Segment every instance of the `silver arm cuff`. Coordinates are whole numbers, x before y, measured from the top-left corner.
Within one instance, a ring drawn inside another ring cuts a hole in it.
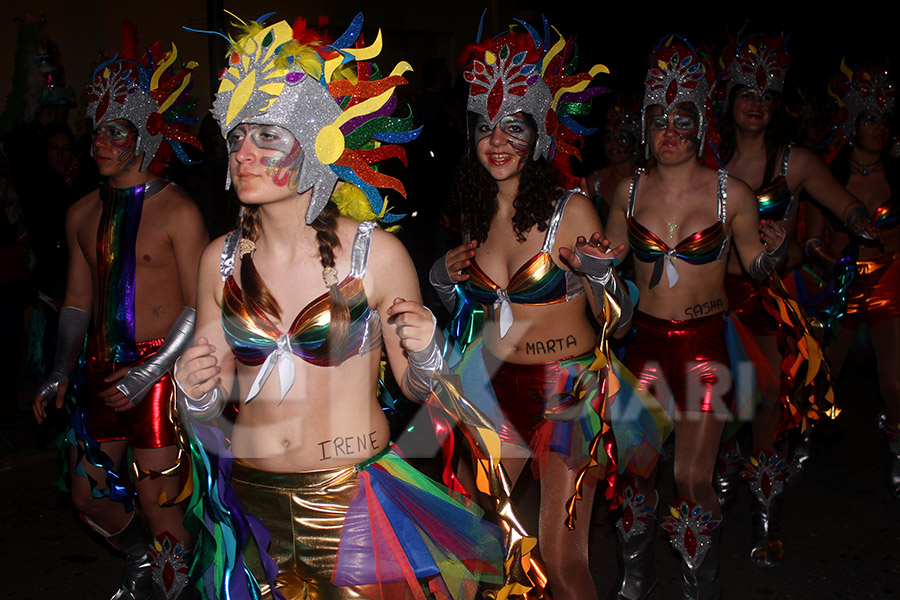
[[[63,306],[59,314],[59,320],[56,352],[52,369],[47,378],[36,390],[36,395],[40,397],[46,402],[55,397],[58,389],[59,383],[68,378],[78,354],[82,347],[91,319],[90,313],[81,309],[71,306]]]
[[[811,238],[805,243],[804,250],[806,256],[827,273],[832,273],[834,266],[834,262],[832,258],[828,253],[823,242],[816,238]]]
[[[584,253],[576,247],[574,253],[580,262],[579,272],[585,276],[588,281],[595,299],[595,306],[602,307],[605,303],[604,290],[608,291],[620,308],[621,314],[617,330],[629,326],[633,312],[633,304],[625,286],[622,285],[614,274],[613,259],[598,257]]]
[[[761,280],[766,278],[771,272],[780,270],[785,263],[787,254],[787,240],[784,240],[780,246],[774,252],[770,253],[762,251],[758,254],[750,265],[749,274],[754,280]]]
[[[168,333],[165,340],[155,354],[142,364],[131,368],[115,387],[128,398],[132,405],[136,405],[141,401],[152,386],[172,368],[178,358],[192,343],[196,311],[190,307],[184,307]]]
[[[411,399],[421,402],[427,401],[432,389],[432,377],[435,372],[444,373],[448,372],[441,353],[442,337],[437,328],[436,321],[432,314],[433,332],[432,337],[429,343],[424,349],[417,351],[407,351],[408,357],[408,366],[404,375],[405,387]]]
[[[177,363],[173,368],[173,379],[175,386],[176,394],[179,404],[184,406],[192,417],[202,421],[210,421],[216,419],[223,413],[225,405],[224,392],[218,385],[198,399],[193,398],[186,392],[178,379],[177,372]]]
[[[844,223],[851,232],[867,239],[875,239],[862,229],[870,222],[870,214],[866,207],[860,203],[855,203],[848,208],[844,216]]]
[[[457,296],[456,298],[455,284],[452,280],[446,266],[446,255],[443,255],[434,262],[429,272],[429,281],[436,292],[443,306],[452,314],[455,312]]]

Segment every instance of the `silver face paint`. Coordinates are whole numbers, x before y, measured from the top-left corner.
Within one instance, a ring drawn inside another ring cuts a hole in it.
[[[535,130],[529,119],[520,113],[501,117],[496,126],[509,138],[509,142],[517,151],[527,151],[532,145],[536,137]],[[486,118],[479,116],[476,122],[474,134],[476,145],[483,139],[492,135],[494,131]]]
[[[104,138],[109,142],[118,145],[128,144],[133,143],[133,139],[128,143],[128,137],[136,135],[135,129],[126,122],[122,120],[107,120],[100,124],[92,133],[93,139]]]
[[[278,151],[286,156],[290,155],[296,143],[294,136],[285,128],[276,125],[242,124],[231,130],[226,138],[226,142],[229,154],[236,152],[240,149],[245,139],[249,137],[253,142],[255,146],[261,149]]]
[[[675,129],[682,131],[695,131],[699,128],[696,116],[690,112],[679,110],[672,115],[672,124]],[[648,117],[648,130],[653,131],[663,131],[667,129],[669,125],[669,114],[659,114]]]
[[[775,96],[772,92],[766,91],[760,95],[757,91],[751,88],[744,88],[736,92],[736,99],[747,101],[753,101],[759,98],[760,103],[769,103],[775,101]]]

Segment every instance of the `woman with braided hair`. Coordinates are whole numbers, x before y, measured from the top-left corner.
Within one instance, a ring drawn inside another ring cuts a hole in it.
[[[430,396],[432,374],[441,368],[433,316],[422,306],[414,267],[401,243],[370,220],[361,223],[340,213],[338,204],[348,213],[391,221],[377,187],[403,188],[399,181],[373,171],[371,163],[405,154],[399,146],[379,143],[405,141],[415,137],[408,120],[390,117],[406,63],[400,63],[386,78],[369,80],[376,70],[363,60],[379,54],[381,32],[371,46],[356,45],[363,24],[360,13],[342,36],[333,42],[299,18],[294,25],[249,23],[234,45],[212,110],[228,142],[229,180],[243,206],[239,228],[209,245],[200,262],[196,344],[178,360],[176,379],[191,431],[196,464],[204,464],[200,480],[213,483],[191,503],[199,546],[194,572],[205,573],[199,585],[205,597],[263,598],[472,598],[481,580],[500,582],[500,531],[407,464],[391,444],[388,422],[376,398],[383,345],[393,374],[408,397],[422,402]],[[214,447],[224,434],[202,423],[218,420],[233,389],[241,396],[230,449]]]

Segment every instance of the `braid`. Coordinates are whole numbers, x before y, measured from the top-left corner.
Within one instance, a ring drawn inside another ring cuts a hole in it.
[[[335,268],[334,248],[342,246],[336,233],[337,227],[338,207],[329,201],[311,225],[316,231],[316,237],[321,263],[325,270]],[[339,287],[340,283],[336,282],[329,286],[331,305],[331,317],[326,340],[326,347],[335,350],[342,349],[347,339],[351,315],[346,299]]]
[[[278,317],[281,310],[277,301],[268,289],[253,263],[252,252],[241,256],[241,283],[243,300],[251,317],[258,326],[265,327],[267,322],[262,315],[266,313]],[[259,222],[257,214],[257,207],[244,207],[240,222],[242,239],[254,242],[259,238]]]

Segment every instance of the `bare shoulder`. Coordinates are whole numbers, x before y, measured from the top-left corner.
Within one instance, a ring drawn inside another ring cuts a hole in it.
[[[805,182],[809,176],[816,177],[820,171],[828,170],[827,166],[823,160],[813,152],[806,148],[798,146],[792,146],[791,153],[787,174],[789,179],[795,181],[799,178],[799,183]]]
[[[627,177],[622,179],[617,183],[610,203],[611,207],[619,208],[624,210],[630,191],[633,179]]]
[[[564,218],[567,219],[577,218],[596,213],[592,203],[586,196],[579,192],[571,193],[565,208]]]
[[[198,219],[202,220],[200,211],[196,203],[187,193],[183,188],[174,183],[169,185],[159,193],[160,199],[165,201],[167,210],[171,211],[180,218]]]
[[[789,168],[793,166],[800,166],[807,165],[811,163],[824,163],[820,157],[807,148],[801,146],[793,145],[791,149]]]
[[[736,212],[745,211],[750,211],[757,212],[756,199],[754,192],[744,181],[736,177],[729,175],[727,178],[727,216],[733,216]]]
[[[101,204],[99,193],[99,189],[95,189],[73,203],[69,208],[67,214],[67,218],[71,224],[75,225],[76,227],[86,219],[95,215],[99,215]]]
[[[572,193],[566,205],[560,229],[560,234],[563,240],[568,240],[574,236],[580,235],[589,236],[596,231],[603,231],[598,214],[591,201],[581,193]]]
[[[213,240],[206,246],[201,255],[199,264],[200,280],[211,278],[220,278],[221,274],[221,264],[222,254],[226,236],[224,235]]]
[[[387,264],[400,260],[411,260],[405,246],[396,235],[376,227],[372,233],[370,260],[371,265],[374,260],[379,260],[384,259]]]

